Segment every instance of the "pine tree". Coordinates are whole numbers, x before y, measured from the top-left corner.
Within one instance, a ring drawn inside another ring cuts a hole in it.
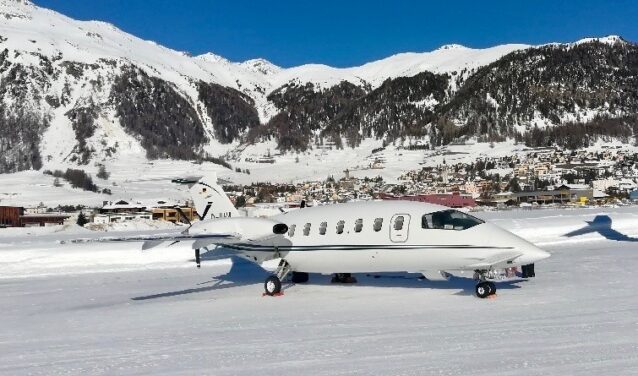
[[[244,207],[246,204],[246,200],[245,196],[241,195],[243,196],[238,196],[235,203],[235,207],[237,208]]]
[[[97,174],[97,177],[104,180],[108,180],[109,176],[110,178],[110,173],[108,172],[107,171],[104,165],[100,165],[99,168],[99,170]]]
[[[84,227],[83,226],[89,222],[87,218],[86,217],[83,212],[80,212],[79,216],[78,214],[77,225]]]

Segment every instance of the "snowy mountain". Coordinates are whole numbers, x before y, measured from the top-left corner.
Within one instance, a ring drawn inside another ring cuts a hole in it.
[[[87,166],[105,162],[161,158],[199,160],[222,156],[241,160],[247,149],[262,150],[273,147],[283,152],[299,152],[329,144],[338,147],[361,147],[363,140],[378,139],[378,144],[417,139],[434,147],[459,138],[475,137],[484,140],[521,139],[570,122],[602,121],[600,115],[621,118],[611,134],[628,139],[633,136],[632,117],[638,109],[638,94],[635,90],[638,65],[638,48],[618,37],[590,38],[573,43],[540,46],[506,45],[479,50],[451,44],[431,52],[399,54],[357,67],[337,68],[316,64],[283,69],[261,58],[237,63],[211,53],[193,57],[132,36],[104,22],[78,21],[23,0],[0,0],[0,173],[63,166]],[[598,124],[596,134],[604,133],[606,124]]]

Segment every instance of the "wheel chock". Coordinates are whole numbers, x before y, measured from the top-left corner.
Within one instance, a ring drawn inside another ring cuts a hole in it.
[[[283,292],[276,293],[272,295],[269,295],[265,293],[262,293],[262,297],[277,297],[284,296],[284,292],[282,291]]]

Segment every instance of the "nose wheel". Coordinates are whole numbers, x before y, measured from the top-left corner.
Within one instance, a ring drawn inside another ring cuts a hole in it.
[[[478,281],[477,285],[475,286],[475,290],[476,296],[482,299],[487,297],[496,293],[496,287],[494,283],[486,279],[487,277],[488,271],[484,270],[475,270],[474,279]]]
[[[281,281],[277,276],[273,275],[267,278],[264,283],[265,294],[271,296],[273,296],[280,293],[282,285],[281,286]]]
[[[489,281],[485,281],[478,283],[475,288],[476,296],[483,299],[483,298],[487,298],[487,297],[496,293],[496,287],[494,283]]]
[[[288,274],[291,270],[290,266],[286,261],[282,259],[277,269],[274,274],[265,279],[264,285],[265,295],[272,296],[281,294],[282,282],[281,282]]]

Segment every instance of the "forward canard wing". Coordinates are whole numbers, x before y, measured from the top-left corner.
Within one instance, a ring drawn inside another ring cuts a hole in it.
[[[522,253],[514,251],[508,252],[503,252],[480,260],[473,264],[468,265],[463,269],[472,270],[486,270],[510,266],[509,264],[519,257],[523,255]]]

